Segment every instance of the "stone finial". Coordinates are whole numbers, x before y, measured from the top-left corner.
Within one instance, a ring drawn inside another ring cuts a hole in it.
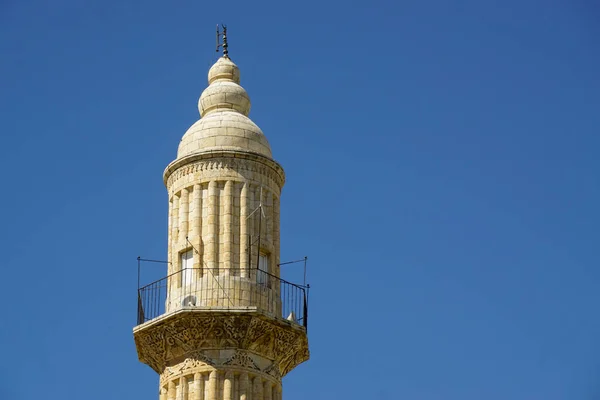
[[[200,114],[204,116],[210,112],[220,109],[223,110],[234,110],[246,116],[249,114],[251,104],[249,97],[244,88],[239,85],[240,79],[239,68],[229,58],[221,57],[211,68],[208,74],[209,86],[205,89],[200,98],[199,105]]]

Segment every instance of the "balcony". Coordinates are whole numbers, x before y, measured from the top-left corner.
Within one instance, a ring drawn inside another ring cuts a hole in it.
[[[283,319],[307,328],[308,310],[308,286],[294,284],[259,269],[245,269],[187,268],[138,288],[138,306],[137,321],[139,325],[158,317],[181,309],[192,310],[241,310],[258,311],[271,317]]]

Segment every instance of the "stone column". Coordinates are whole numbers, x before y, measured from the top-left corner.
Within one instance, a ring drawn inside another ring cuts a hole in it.
[[[200,184],[195,184],[193,188],[192,205],[192,211],[191,220],[192,218],[191,236],[190,241],[195,244],[197,252],[194,252],[194,268],[196,268],[195,274],[197,274],[201,271],[202,265],[202,255],[203,251],[202,246],[202,237],[201,233],[202,223],[202,189]]]
[[[280,383],[279,385],[274,385],[273,390],[273,399],[271,400],[281,400],[282,398],[282,391]]]
[[[174,382],[175,381],[169,381],[168,384],[167,399],[170,400],[175,400],[176,396],[176,386]]]
[[[179,209],[179,227],[180,225],[179,234],[179,243],[183,244],[187,247],[186,239],[188,232],[189,224],[188,220],[189,212],[189,193],[188,189],[182,189],[181,192],[180,202]]]
[[[179,255],[178,251],[179,225],[179,197],[174,194],[172,202],[173,203],[172,210],[172,215],[171,236],[172,242],[170,243],[171,253],[171,273],[175,273],[179,271]],[[178,284],[178,276],[174,276],[169,279],[168,284],[170,288],[169,293],[169,297],[174,294],[173,290]]]
[[[173,199],[172,227],[171,225],[172,231],[172,238],[173,242],[172,245],[174,250],[173,254],[174,258],[177,254],[177,245],[179,237],[179,205],[180,201],[179,196],[175,195],[174,194]],[[173,261],[178,261],[177,259]]]
[[[233,400],[232,393],[233,395],[233,373],[230,371],[226,371],[223,386],[223,400]]]
[[[187,384],[187,379],[184,377],[180,377],[179,382],[179,384],[177,388],[177,392],[176,399],[179,400],[187,400],[188,389]]]
[[[233,182],[229,180],[225,182],[223,195],[224,199],[224,209],[222,214],[223,218],[222,225],[223,229],[222,230],[224,236],[222,253],[223,257],[223,267],[226,274],[229,274],[232,267],[233,255],[232,253],[233,229],[232,223],[233,219],[233,193],[232,188]]]
[[[262,186],[257,188],[256,195],[256,208],[262,207],[262,210],[260,209],[256,211],[256,227],[257,237],[260,236],[261,238],[261,246],[265,247],[264,246],[264,240],[265,236],[264,233],[266,230],[266,221],[263,215],[261,215],[265,213],[265,205],[264,198],[265,194]],[[257,244],[257,251],[260,252],[260,248],[258,248],[258,242]]]
[[[265,216],[264,220],[266,228],[265,234],[265,238],[269,241],[269,243],[273,244],[273,201],[273,196],[271,192],[265,189],[264,194],[264,202]],[[273,273],[273,270],[268,272]]]
[[[234,400],[238,400],[240,399],[239,388],[240,381],[239,380],[240,376],[238,374],[237,378],[234,374],[232,382],[233,386],[233,398]]]
[[[181,380],[182,390],[182,394],[183,400],[189,400],[189,391],[190,391],[188,379],[187,377],[182,377]]]
[[[172,247],[173,239],[172,235],[173,217],[173,199],[170,199],[169,203],[168,216],[168,224],[167,228],[168,238],[168,255],[167,260],[172,261]],[[167,276],[174,272],[172,262],[167,264]]]
[[[253,380],[253,400],[262,400],[263,390],[262,378],[259,376],[255,376]]]
[[[272,384],[270,381],[266,381],[264,382],[263,395],[264,393],[263,398],[265,400],[272,400]]]
[[[248,269],[248,226],[249,222],[247,218],[249,213],[248,185],[245,181],[242,185],[240,200],[240,271],[241,269],[240,275],[243,277],[247,277]]]
[[[193,400],[203,400],[204,398],[204,382],[203,377],[201,373],[198,373],[194,374],[194,399],[190,399]]]
[[[208,388],[208,400],[219,400],[217,396],[218,396],[218,382],[217,371],[213,370],[214,371],[211,371],[209,375]]]
[[[249,400],[248,391],[249,393],[249,378],[247,373],[243,371],[240,375],[239,384],[239,396],[240,394],[239,400]]]
[[[256,259],[256,249],[253,242],[255,242],[257,238],[255,229],[255,225],[254,221],[256,217],[256,213],[252,214],[255,210],[255,193],[252,186],[249,183],[248,192],[248,212],[249,218],[247,219],[248,239],[248,247],[249,251],[246,252],[250,254],[247,265],[248,273],[248,277],[253,280],[255,279],[255,273],[254,268],[257,268],[254,264]]]
[[[219,271],[215,271],[218,265],[217,246],[218,236],[217,238],[218,228],[218,200],[217,181],[210,181],[208,187],[208,234],[205,257],[209,268],[217,275]]]

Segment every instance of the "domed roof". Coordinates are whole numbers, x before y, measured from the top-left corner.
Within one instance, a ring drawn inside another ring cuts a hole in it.
[[[238,84],[240,83],[240,73],[239,69],[236,64],[231,61],[228,57],[220,57],[217,61],[209,70],[208,74],[209,84],[211,84],[215,81],[219,79],[229,80],[234,82]]]
[[[270,146],[265,136],[260,129],[248,116],[251,106],[250,100],[245,90],[239,85],[240,79],[239,68],[227,57],[221,57],[210,69],[208,75],[209,86],[201,94],[198,104],[201,119],[192,125],[184,135],[179,145],[177,159],[182,158],[189,155],[219,150],[229,150],[256,153],[272,159]]]

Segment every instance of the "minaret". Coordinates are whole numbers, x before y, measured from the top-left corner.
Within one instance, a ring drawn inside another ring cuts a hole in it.
[[[209,70],[207,87],[201,95],[198,105],[201,117],[182,137],[176,159],[167,166],[163,175],[169,198],[168,249],[168,267],[165,278],[138,289],[138,324],[133,331],[139,359],[160,375],[159,400],[281,400],[282,377],[308,358],[306,288],[280,279],[280,196],[285,177],[282,167],[273,159],[269,143],[259,127],[249,118],[250,102],[247,92],[240,86],[240,71],[226,53]]]

